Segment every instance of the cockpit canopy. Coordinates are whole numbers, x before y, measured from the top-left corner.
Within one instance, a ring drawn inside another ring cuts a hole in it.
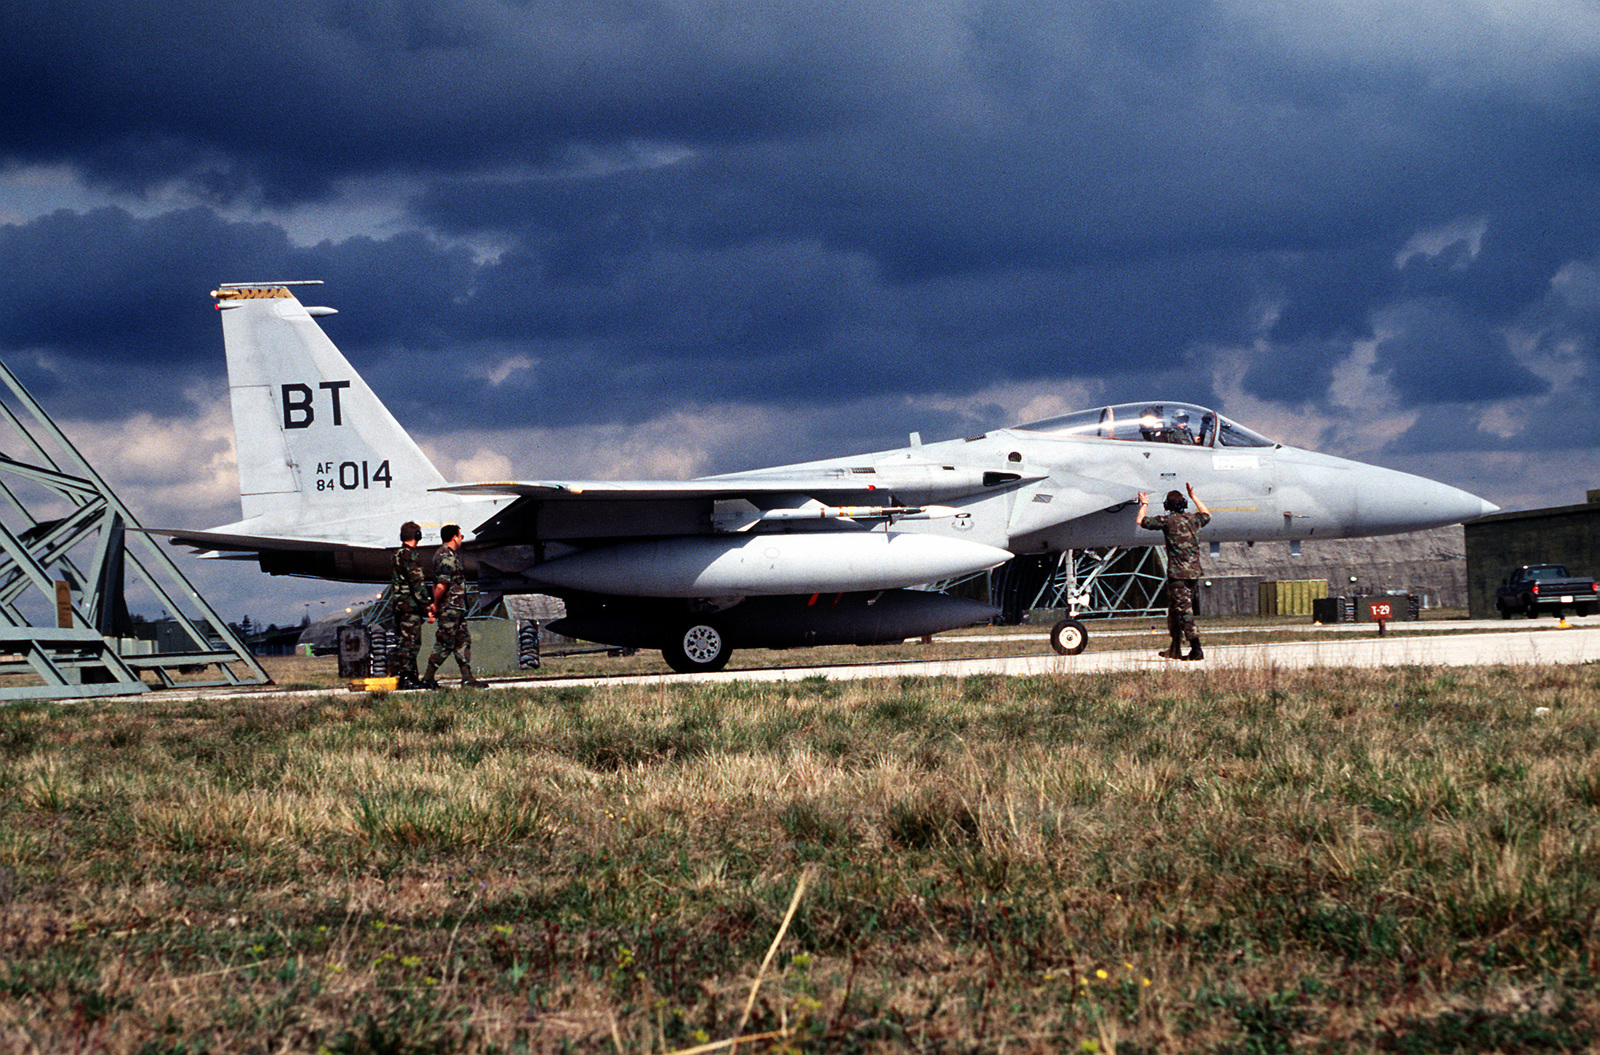
[[[1131,403],[1075,412],[1014,427],[1019,431],[1065,436],[1211,447],[1272,447],[1275,442],[1209,409],[1185,403]]]

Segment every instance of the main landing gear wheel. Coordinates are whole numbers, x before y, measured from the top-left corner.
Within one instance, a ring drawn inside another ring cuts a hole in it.
[[[1076,619],[1067,618],[1057,622],[1050,631],[1050,642],[1055,651],[1063,655],[1078,655],[1086,649],[1088,636],[1086,627]]]
[[[714,623],[694,622],[685,626],[663,650],[663,658],[674,671],[682,673],[707,672],[720,670],[727,664],[732,652],[722,631]]]

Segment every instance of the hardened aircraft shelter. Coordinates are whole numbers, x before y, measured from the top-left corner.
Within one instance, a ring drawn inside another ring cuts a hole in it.
[[[135,694],[176,684],[180,673],[191,687],[266,684],[271,679],[233,632],[185,578],[161,545],[141,530],[138,521],[6,365],[0,364],[0,625],[0,701],[84,698]],[[130,603],[160,618],[131,615]]]

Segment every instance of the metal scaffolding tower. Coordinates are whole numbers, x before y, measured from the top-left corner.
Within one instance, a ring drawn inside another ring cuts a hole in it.
[[[1055,568],[1040,583],[1027,608],[1066,609],[1076,616],[1143,616],[1166,611],[1162,594],[1166,580],[1165,553],[1161,547],[1108,547],[1103,549],[1068,551],[1062,554]]]
[[[0,428],[0,700],[80,698],[141,693],[151,688],[141,675],[151,673],[162,688],[178,684],[173,672],[196,672],[214,665],[220,673],[215,679],[186,681],[192,687],[269,683],[270,678],[240,640],[180,572],[166,551],[140,528],[137,520],[4,363],[0,363],[0,378],[10,393],[0,392],[0,418],[12,428]],[[129,596],[169,617],[143,626],[160,634],[139,638]]]
[[[1008,624],[1020,623],[1028,611],[1036,609],[1066,610],[1074,617],[1140,616],[1164,613],[1165,555],[1162,547],[1110,547],[1090,550],[1070,550],[1058,554],[1020,556],[995,569],[980,574],[989,600],[1002,610],[1001,621]],[[961,592],[960,586],[980,577],[976,576],[934,585],[941,592]]]

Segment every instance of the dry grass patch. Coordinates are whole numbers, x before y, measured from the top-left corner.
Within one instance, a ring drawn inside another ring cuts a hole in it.
[[[745,1050],[1491,1051],[1587,1049],[1599,1023],[1600,668],[1233,671],[1072,676],[542,689],[292,702],[124,703],[0,710],[0,1049],[128,1052],[681,1050],[734,1036],[754,986]],[[802,873],[810,877],[793,919],[783,922]]]

